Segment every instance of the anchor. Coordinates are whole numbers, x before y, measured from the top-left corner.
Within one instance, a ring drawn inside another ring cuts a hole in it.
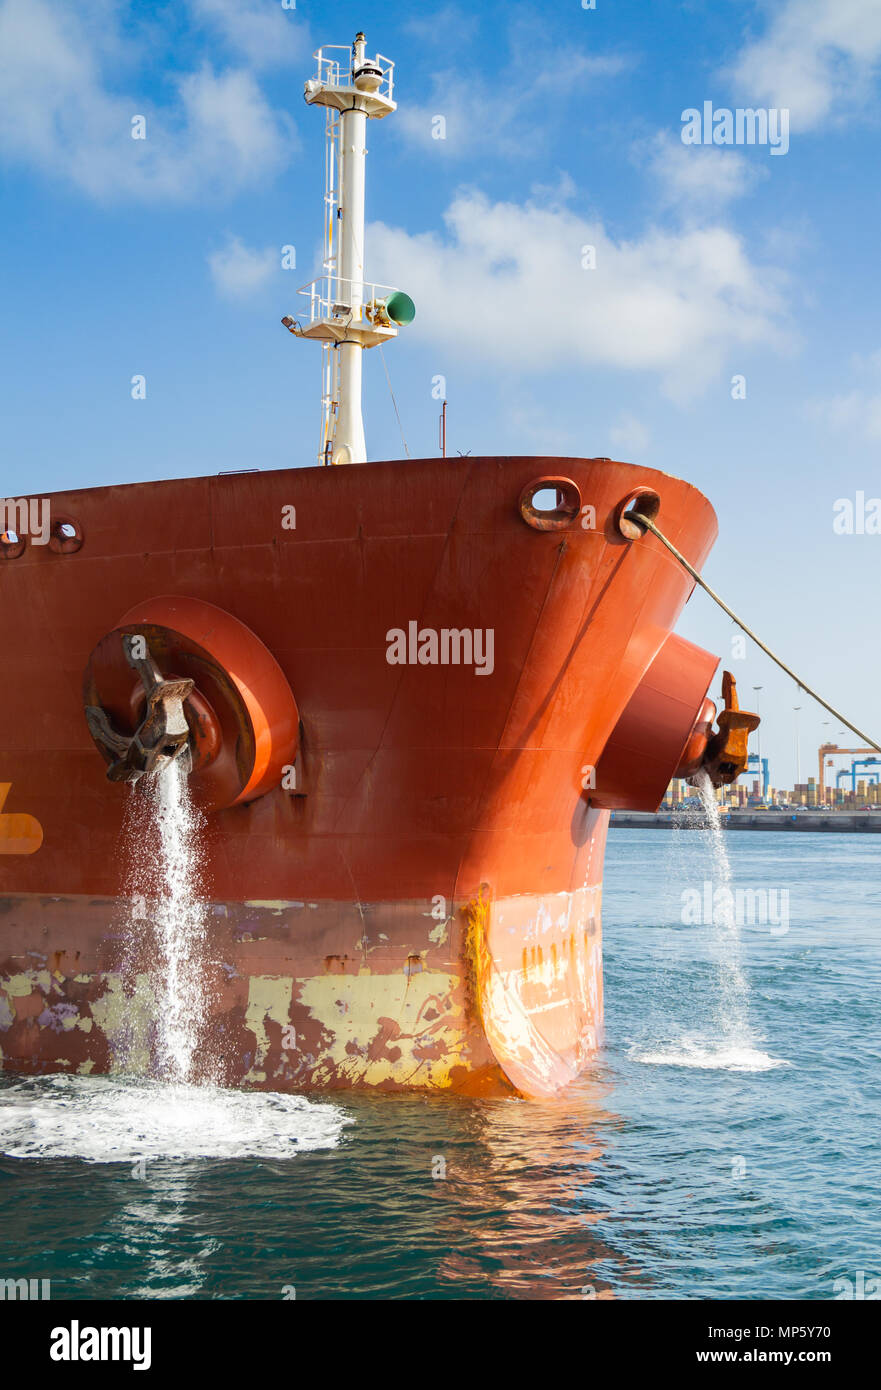
[[[758,727],[760,720],[757,714],[740,710],[735,679],[730,672],[724,671],[722,681],[723,709],[715,719],[719,730],[708,739],[700,769],[707,772],[713,785],[718,786],[732,783],[747,768],[748,734]]]
[[[108,763],[107,778],[113,782],[136,782],[144,776],[150,777],[172,762],[182,759],[189,773],[191,763],[190,732],[184,709],[184,702],[193,691],[193,679],[164,679],[143,637],[137,634],[123,634],[121,639],[126,660],[139,676],[146,695],[146,708],[144,718],[132,736],[121,735],[113,728],[104,709],[95,705],[86,705],[85,714],[91,734]],[[134,654],[141,648],[145,649],[142,655]]]
[[[107,767],[108,780],[124,784],[151,777],[170,760],[185,760],[189,798],[200,811],[217,812],[279,790],[290,791],[291,769],[298,765],[296,796],[305,795],[299,756],[300,714],[287,678],[268,648],[238,619],[207,601],[191,597],[163,595],[145,599],[127,611],[93,648],[83,675],[83,706],[90,733]]]
[[[718,662],[713,656],[674,634],[668,635],[610,734],[597,767],[589,804],[603,809],[657,811],[671,777],[692,782],[699,773],[706,773],[715,787],[733,782],[747,768],[747,735],[759,725],[759,716],[739,709],[735,680],[729,671],[724,673],[722,684],[724,707],[717,713],[716,704],[704,694]]]

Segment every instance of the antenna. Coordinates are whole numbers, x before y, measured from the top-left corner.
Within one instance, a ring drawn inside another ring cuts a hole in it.
[[[305,102],[326,107],[324,274],[298,291],[309,299],[308,311],[281,321],[296,336],[322,342],[322,431],[318,457],[321,464],[364,463],[367,458],[362,412],[362,351],[397,336],[397,327],[411,323],[416,314],[412,299],[393,287],[367,283],[364,279],[366,120],[382,118],[397,109],[392,97],[394,63],[379,54],[368,60],[364,33],[358,33],[351,47],[325,46],[316,51],[317,75],[305,83]]]

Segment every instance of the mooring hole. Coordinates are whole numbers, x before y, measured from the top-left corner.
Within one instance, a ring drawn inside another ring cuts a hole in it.
[[[531,502],[533,509],[541,513],[556,512],[563,504],[563,495],[558,489],[542,488],[533,494]]]
[[[83,545],[83,531],[78,521],[68,516],[55,518],[50,529],[49,545],[51,550],[58,554],[70,555],[76,553]]]
[[[23,553],[25,546],[25,539],[12,529],[0,532],[0,557],[13,560]]]
[[[660,511],[661,502],[658,493],[648,487],[638,487],[618,503],[614,513],[614,521],[619,533],[628,540],[639,540],[645,533],[645,528],[639,523],[628,518],[627,513],[634,511],[653,522]]]
[[[520,516],[536,530],[553,530],[567,528],[577,520],[581,511],[581,494],[573,480],[567,478],[546,477],[535,480],[523,488],[519,500]]]

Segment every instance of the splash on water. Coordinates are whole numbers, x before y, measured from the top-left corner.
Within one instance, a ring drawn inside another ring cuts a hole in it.
[[[716,1044],[710,1043],[705,1039],[682,1036],[673,1046],[655,1051],[630,1052],[642,1064],[714,1070],[760,1072],[788,1065],[784,1060],[773,1058],[766,1053],[754,1047],[726,1047],[724,1043]]]
[[[286,1159],[308,1150],[336,1148],[344,1127],[354,1121],[338,1106],[286,1094],[227,1090],[211,1086],[170,1085],[155,1081],[114,1077],[54,1076],[28,1079],[5,1089],[0,1114],[0,1153],[22,1159],[76,1158],[91,1163],[131,1163],[161,1159]]]

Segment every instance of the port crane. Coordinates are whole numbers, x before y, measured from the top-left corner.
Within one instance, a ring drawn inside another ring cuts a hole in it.
[[[762,791],[762,799],[765,803],[768,799],[769,787],[769,766],[767,758],[759,758],[759,754],[749,754],[747,762],[747,773],[752,770],[754,763],[756,773],[761,767]]]
[[[825,743],[818,748],[819,767],[818,800],[825,800],[825,773],[827,765],[826,759],[830,755],[836,756],[841,755],[875,755],[878,750],[873,747],[843,748],[831,743]],[[870,757],[869,762],[877,762],[878,758]],[[830,759],[828,766],[833,765]],[[854,789],[855,787],[855,771],[854,773]]]
[[[842,779],[850,777],[852,782],[852,790],[855,795],[857,788],[857,779],[856,772],[857,768],[863,768],[869,765],[881,763],[881,759],[875,758],[854,759],[849,770],[846,766],[836,771],[836,787],[840,788]],[[878,782],[881,778],[880,771],[876,770],[865,773],[866,780]]]

